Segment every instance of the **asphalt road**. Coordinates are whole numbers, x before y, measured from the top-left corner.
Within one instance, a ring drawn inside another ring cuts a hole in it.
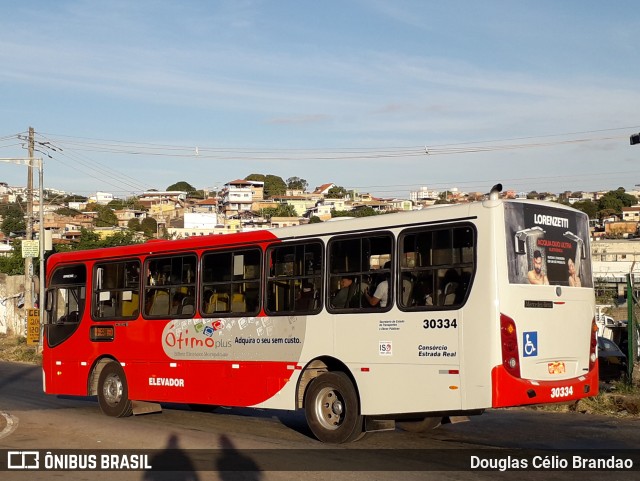
[[[331,479],[338,470],[340,479],[427,479],[430,473],[434,479],[493,479],[497,476],[512,474],[492,471],[459,472],[451,470],[459,465],[460,455],[466,458],[475,453],[482,458],[491,453],[510,454],[512,449],[542,450],[547,457],[568,450],[583,450],[610,455],[640,454],[633,450],[640,450],[640,420],[597,416],[575,413],[553,413],[528,409],[492,410],[467,422],[444,425],[426,434],[409,433],[398,430],[370,434],[361,441],[349,445],[329,446],[317,442],[308,430],[302,413],[220,408],[213,413],[193,412],[185,405],[163,405],[163,412],[120,419],[111,418],[101,414],[95,399],[44,395],[39,367],[23,364],[0,362],[0,413],[0,450],[69,450],[73,453],[88,453],[108,450],[151,451],[155,464],[182,456],[199,473],[195,478],[183,477],[170,473],[164,478],[156,471],[118,472],[118,479]],[[46,472],[30,473],[9,471],[0,474],[3,479],[114,479],[114,472]],[[522,479],[601,479],[595,472],[529,471],[516,474]],[[608,479],[640,477],[640,470],[631,473],[612,471]],[[254,475],[230,470],[245,469]]]

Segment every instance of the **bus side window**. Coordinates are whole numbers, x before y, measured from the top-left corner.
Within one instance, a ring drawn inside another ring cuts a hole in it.
[[[237,316],[258,314],[260,305],[259,301],[261,265],[262,254],[259,249],[249,249],[245,248],[235,251],[207,252],[202,257],[202,273],[200,311],[205,316],[219,315],[223,313]]]
[[[355,312],[362,312],[354,309],[365,309],[369,312],[373,309],[390,308],[393,304],[394,282],[390,282],[392,273],[394,269],[392,261],[392,236],[387,233],[381,233],[374,236],[369,235],[353,237],[335,238],[329,242],[329,280],[330,290],[329,307],[335,310],[349,309]]]
[[[195,278],[197,259],[196,253],[185,253],[147,259],[145,266],[146,275],[144,293],[144,316],[162,319],[178,317],[191,317],[195,310],[196,282]]]
[[[401,281],[399,285],[402,292],[398,300],[401,308],[412,309],[435,309],[440,306],[453,307],[460,307],[467,298],[473,275],[475,259],[475,230],[469,225],[415,229],[400,234],[399,241],[400,250],[399,252]]]
[[[320,294],[322,283],[323,247],[321,243],[315,241],[301,244],[292,244],[270,247],[267,252],[270,268],[267,284],[266,297],[266,310],[270,313],[297,313],[314,314],[320,310]]]
[[[126,318],[131,319],[138,316],[139,309],[140,275],[140,262],[136,260],[125,260],[127,261],[108,262],[96,264],[94,271],[94,280],[92,298],[92,317],[97,320],[106,320]]]

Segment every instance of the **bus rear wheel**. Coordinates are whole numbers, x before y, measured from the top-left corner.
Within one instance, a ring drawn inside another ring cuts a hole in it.
[[[358,397],[352,382],[347,375],[341,372],[328,372],[321,375],[311,382],[305,394],[305,412],[308,425],[317,439],[323,442],[336,444],[354,441],[361,438],[363,434],[363,418],[360,414]]]
[[[100,408],[104,414],[114,417],[125,417],[132,415],[132,403],[128,396],[128,387],[124,371],[119,363],[115,362],[110,362],[103,367],[98,382],[98,400]]]
[[[426,417],[422,419],[410,420],[396,421],[396,426],[401,429],[408,432],[419,433],[427,432],[435,428],[441,424],[442,418],[440,417]]]

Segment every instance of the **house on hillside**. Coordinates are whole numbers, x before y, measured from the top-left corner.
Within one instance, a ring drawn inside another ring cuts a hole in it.
[[[248,181],[239,179],[229,182],[224,185],[222,193],[222,204],[221,208],[226,218],[230,218],[236,214],[251,211],[253,200],[254,185],[253,181]]]
[[[335,187],[335,183],[325,183],[327,184],[322,184],[322,185],[315,188],[313,194],[319,195],[326,196],[331,188]]]

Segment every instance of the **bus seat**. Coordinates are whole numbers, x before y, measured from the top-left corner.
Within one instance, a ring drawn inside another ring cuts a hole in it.
[[[350,307],[354,308],[361,307],[361,299],[362,293],[358,283],[358,278],[355,278],[351,285],[349,287],[347,299],[348,299],[346,307]]]
[[[169,305],[170,305],[168,292],[161,290],[156,290],[153,298],[153,302],[149,311],[149,315],[168,315],[169,311]]]
[[[456,294],[457,296],[458,283],[454,282],[450,282],[445,286],[444,293],[444,306],[456,304]]]
[[[233,312],[246,312],[246,304],[244,295],[240,293],[236,293],[232,295],[231,310]]]
[[[136,314],[138,310],[139,304],[139,296],[137,293],[133,293],[130,300],[122,301],[122,317],[130,317]]]
[[[215,293],[210,296],[209,302],[206,309],[206,313],[224,312],[228,312],[228,308],[229,304],[228,299],[228,295],[223,293],[221,294]]]
[[[408,306],[412,298],[413,284],[410,279],[404,278],[402,281],[402,306]]]
[[[183,299],[181,305],[180,310],[180,314],[187,315],[193,315],[195,312],[195,301],[193,297],[188,296]]]
[[[100,317],[104,319],[107,319],[117,317],[116,315],[116,311],[115,306],[113,306],[110,302],[109,304],[105,303],[101,305],[101,310]]]

